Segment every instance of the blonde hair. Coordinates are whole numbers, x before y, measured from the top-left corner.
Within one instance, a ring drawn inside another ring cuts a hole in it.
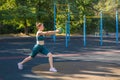
[[[42,25],[44,23],[36,22],[36,27],[38,27]]]

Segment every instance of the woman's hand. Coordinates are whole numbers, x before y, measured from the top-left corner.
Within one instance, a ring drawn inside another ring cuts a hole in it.
[[[63,31],[63,27],[62,29],[61,27],[57,29],[56,32],[60,34],[63,33],[64,29]]]
[[[58,29],[57,28],[56,33],[59,33],[61,31]]]

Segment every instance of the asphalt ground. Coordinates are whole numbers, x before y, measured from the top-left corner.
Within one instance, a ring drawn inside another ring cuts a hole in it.
[[[46,56],[39,54],[32,60],[24,65],[24,69],[22,70],[18,70],[17,65],[17,63],[24,59],[24,58],[28,56],[32,49],[36,41],[35,42],[35,37],[1,37],[0,40],[0,80],[74,80],[120,80],[120,44],[119,42],[116,46],[115,38],[109,37],[104,37],[103,40],[103,46],[100,46],[99,37],[87,37],[87,44],[85,48],[83,45],[83,38],[79,36],[74,36],[70,38],[70,39],[68,48],[65,47],[65,37],[57,37],[57,38],[55,43],[51,37],[46,37],[45,43],[46,41],[46,47],[53,53],[54,59],[54,64],[58,71],[57,73],[52,73],[48,71],[49,69],[48,59]]]

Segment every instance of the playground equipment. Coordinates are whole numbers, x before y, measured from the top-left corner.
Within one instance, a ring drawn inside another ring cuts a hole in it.
[[[54,30],[56,30],[56,24],[57,20],[56,19],[58,13],[59,15],[59,12],[62,12],[60,14],[65,14],[67,17],[65,23],[66,23],[65,28],[66,33],[65,40],[65,46],[68,47],[68,44],[70,40],[70,14],[71,16],[70,11],[70,5],[68,4],[58,4],[54,3]],[[102,11],[101,11],[99,16],[88,16],[84,15],[83,19],[84,17],[83,22],[83,46],[86,46],[87,45],[86,38],[86,20],[89,18],[98,18],[100,21],[99,27],[99,31],[100,43],[99,43],[101,47],[103,44],[103,17],[104,19],[103,13],[107,13]],[[118,27],[118,11],[115,12],[117,13],[113,13],[117,16],[115,17],[116,19],[116,43],[117,45],[119,41],[119,37],[118,32],[119,34]],[[61,11],[60,9],[57,13],[57,4],[59,6],[65,6],[67,8],[67,12],[65,11]],[[56,40],[56,35],[54,35],[53,37],[54,43]],[[111,14],[110,12],[109,14]]]
[[[54,2],[54,30],[56,30],[56,4]],[[54,35],[53,37],[54,43],[56,40],[56,35]]]
[[[67,13],[68,18],[66,24],[66,47],[68,47],[68,42],[70,39],[70,23],[69,25],[70,17],[70,10],[69,12],[70,8],[68,5],[68,15]]]
[[[66,25],[65,29],[66,31],[66,35],[65,40],[66,38],[65,42],[65,46],[68,47],[68,43],[70,39],[70,24],[68,23],[70,20],[70,8],[69,4],[58,4],[54,3],[54,29],[55,31],[57,26],[56,25],[57,20],[56,19],[58,13],[59,15],[59,11],[62,15],[63,12],[63,14],[67,15],[67,19],[66,20]],[[60,10],[57,12],[57,6],[63,6],[67,7],[68,10],[67,10],[67,14],[66,13],[65,11],[62,11]],[[54,35],[53,37],[54,43],[56,40],[56,35]]]
[[[116,44],[118,44],[119,40],[118,39],[119,37],[118,32],[119,34],[118,27],[118,11],[116,11]]]
[[[86,19],[89,18],[99,18],[100,20],[100,32],[99,30],[100,36],[100,46],[104,45],[103,44],[103,15],[102,14],[103,12],[101,10],[100,15],[101,16],[85,16],[84,14],[84,21],[83,28],[84,26],[83,31],[83,38],[84,46],[86,46]],[[116,13],[116,43],[117,45],[119,40],[118,39],[119,37],[118,32],[119,34],[118,29],[118,11],[116,11],[115,15]]]

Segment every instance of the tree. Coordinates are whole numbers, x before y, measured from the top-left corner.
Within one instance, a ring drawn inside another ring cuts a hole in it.
[[[14,14],[16,21],[20,26],[18,27],[26,27],[24,28],[25,30],[25,34],[29,35],[27,34],[29,34],[28,30],[28,26],[29,26],[34,22],[35,22],[36,17],[35,10],[34,6],[30,6],[32,5],[32,2],[29,0],[16,0],[16,8],[14,10],[15,14]]]

